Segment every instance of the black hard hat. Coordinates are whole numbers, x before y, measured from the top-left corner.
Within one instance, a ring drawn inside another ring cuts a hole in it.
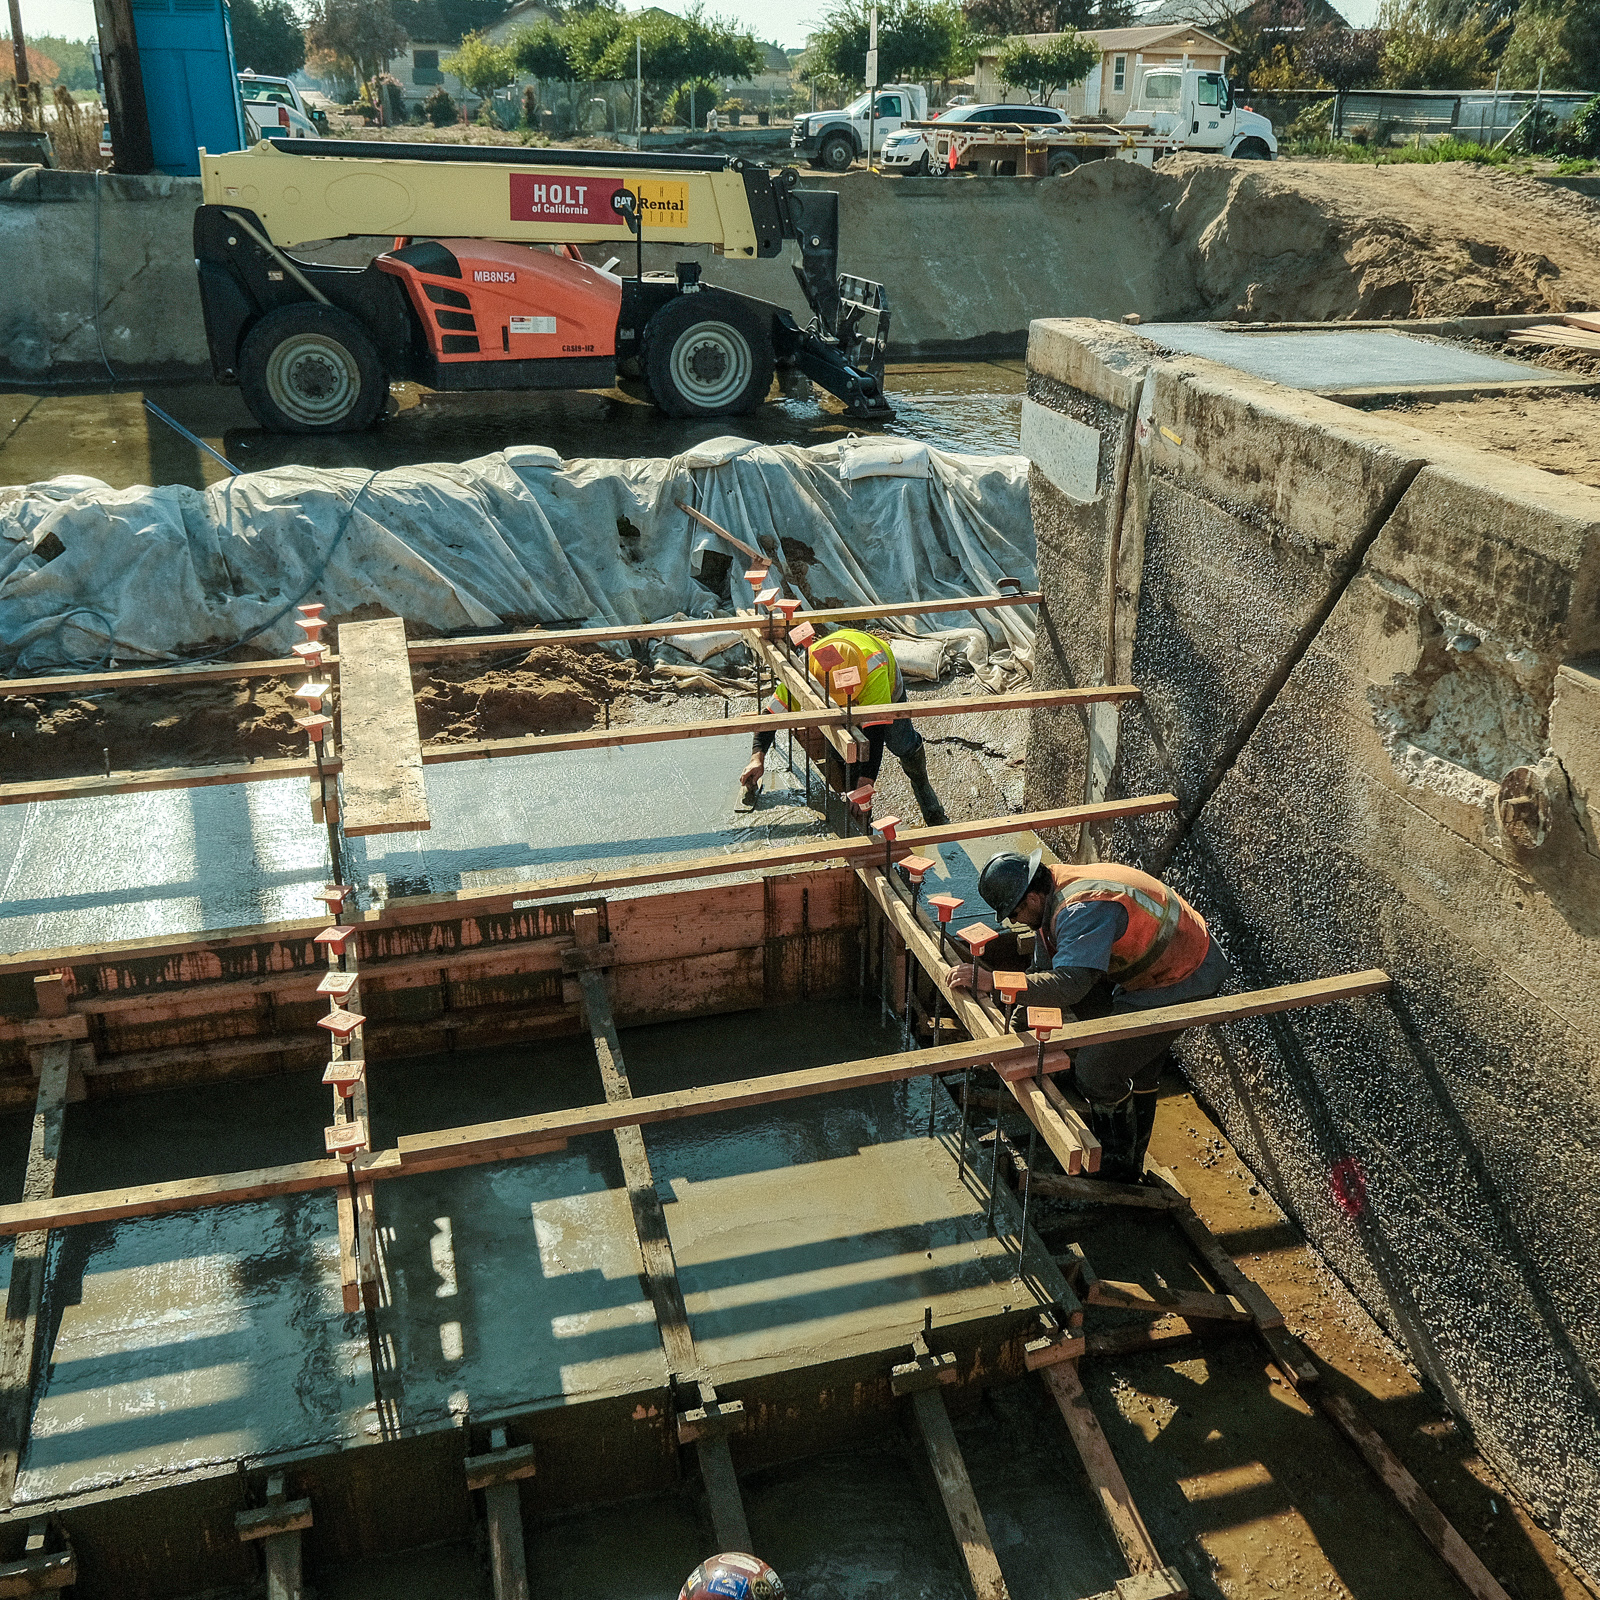
[[[992,857],[982,870],[979,880],[979,893],[1002,920],[1010,920],[1028,891],[1041,863],[1043,850],[1037,848],[1027,858],[1016,852],[1001,852]]]

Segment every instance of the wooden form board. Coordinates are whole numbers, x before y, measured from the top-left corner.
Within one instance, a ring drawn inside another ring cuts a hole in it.
[[[422,749],[403,620],[387,619],[340,626],[339,725],[343,772],[344,831],[349,837],[428,829],[431,825],[422,766]]]
[[[549,629],[411,642],[407,650],[413,661],[466,657],[552,644],[569,646],[738,630],[766,630],[774,626],[767,618],[743,616],[561,630]],[[0,697],[25,698],[49,694],[79,694],[107,689],[301,675],[305,667],[298,658],[289,657],[200,666],[133,669],[0,680]],[[1023,594],[950,598],[846,607],[799,613],[807,621],[827,623],[1037,605],[1041,597],[1036,591]],[[338,670],[342,663],[338,654],[329,654],[320,670]]]
[[[558,1150],[574,1137],[773,1103],[983,1065],[1008,1056],[1030,1059],[1035,1041],[1006,1036],[684,1090],[402,1137],[398,1146],[358,1160],[353,1169],[359,1183]],[[76,1225],[338,1186],[346,1180],[345,1164],[335,1161],[312,1161],[281,1167],[44,1200],[0,1208],[0,1234]],[[1339,979],[1073,1023],[1052,1036],[1052,1052],[1227,1019],[1217,1008],[1232,1001],[1241,1017],[1374,992],[1389,981],[1383,973],[1362,973]]]
[[[0,1343],[0,1504],[10,1506],[29,1424],[39,1343],[38,1330],[48,1249],[48,1232],[24,1232],[15,1243]],[[23,1203],[48,1203],[53,1194],[67,1097],[72,1049],[70,1041],[38,1046],[39,1085],[23,1188]]]
[[[946,1409],[944,1398],[937,1388],[917,1390],[911,1397],[913,1414],[951,1529],[960,1550],[974,1600],[1009,1600],[1009,1592]]]

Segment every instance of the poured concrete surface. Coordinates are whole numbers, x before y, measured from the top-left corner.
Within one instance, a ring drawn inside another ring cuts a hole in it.
[[[51,1364],[37,1404],[17,1497],[30,1504],[219,1462],[377,1439],[379,1386],[391,1431],[446,1426],[453,1419],[627,1397],[659,1407],[668,1378],[612,1139],[597,1134],[554,1156],[387,1181],[376,1190],[385,1295],[373,1324],[383,1371],[375,1388],[366,1319],[340,1313],[334,1198],[317,1193],[66,1231],[53,1237]],[[982,1187],[956,1178],[950,1107],[940,1107],[940,1138],[926,1138],[929,1086],[899,1084],[653,1128],[646,1134],[700,1354],[719,1383],[882,1352],[885,1367],[900,1358],[931,1305],[936,1328],[1008,1317],[1035,1302],[1013,1279],[1013,1241],[986,1233]],[[76,1106],[68,1115],[63,1186],[150,1181],[305,1153],[321,1123],[307,1073],[271,1084],[211,1085],[204,1100],[178,1092]],[[814,1003],[623,1033],[636,1093],[880,1053],[898,1039],[875,1003]],[[574,1040],[371,1068],[369,1084],[380,1143],[433,1114],[435,1125],[595,1100],[593,1057]],[[1052,1266],[1030,1260],[1052,1298],[1063,1291]]]
[[[1572,378],[1515,361],[1487,356],[1463,346],[1388,331],[1331,329],[1325,332],[1240,331],[1203,324],[1153,323],[1140,326],[1138,333],[1162,347],[1210,359],[1291,388],[1333,394],[1348,390],[1426,391],[1438,387],[1569,386]]]
[[[326,833],[311,821],[303,779],[0,807],[0,944],[14,950],[55,948],[312,916],[322,909],[310,896],[328,880]],[[564,876],[590,869],[617,870],[655,862],[780,846],[822,836],[820,820],[797,804],[768,805],[752,814],[734,812],[738,772],[748,758],[749,740],[730,736],[425,768],[432,829],[347,841],[347,872],[380,898]]]

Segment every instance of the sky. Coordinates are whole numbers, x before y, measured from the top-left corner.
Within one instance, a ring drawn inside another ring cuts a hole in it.
[[[760,37],[786,47],[799,47],[828,7],[827,0],[709,0],[705,10],[730,18]],[[24,32],[87,39],[94,31],[93,0],[20,0]],[[1375,18],[1379,0],[1335,0],[1343,14],[1357,27],[1370,26]],[[667,10],[682,13],[694,0],[653,0]]]

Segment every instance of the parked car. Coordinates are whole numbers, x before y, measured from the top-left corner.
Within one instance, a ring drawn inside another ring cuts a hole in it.
[[[295,85],[286,78],[259,75],[248,69],[237,74],[249,138],[252,144],[264,138],[318,138],[319,130]]]
[[[943,123],[981,123],[1029,126],[1062,125],[1068,121],[1067,114],[1058,108],[1038,105],[992,104],[972,104],[947,108],[936,119]],[[884,142],[881,162],[885,169],[910,175],[942,171],[935,160],[931,142],[920,128],[901,128]]]

